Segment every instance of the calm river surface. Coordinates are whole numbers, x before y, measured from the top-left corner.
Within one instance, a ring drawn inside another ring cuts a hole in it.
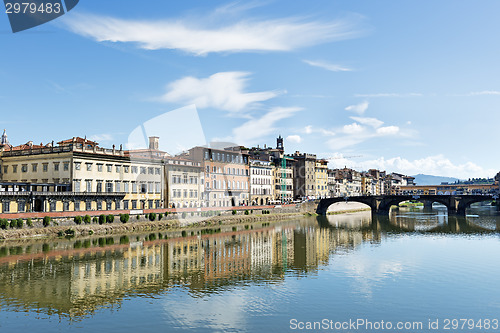
[[[392,324],[392,331],[408,332],[479,331],[500,332],[500,304],[500,216],[490,207],[471,208],[466,218],[448,217],[445,208],[435,208],[430,211],[402,209],[392,212],[390,217],[372,217],[370,212],[307,218],[280,223],[239,225],[236,231],[226,226],[219,232],[188,235],[143,234],[98,238],[0,243],[0,332],[160,332],[183,331],[270,332],[295,331],[315,325],[343,332],[389,331],[380,322]],[[397,323],[416,326],[409,329],[396,330]],[[345,326],[350,320],[360,323],[356,328]],[[459,319],[471,319],[465,323]]]

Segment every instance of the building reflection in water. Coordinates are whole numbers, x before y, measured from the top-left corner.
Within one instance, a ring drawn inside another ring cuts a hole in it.
[[[274,224],[270,226],[258,224],[244,230],[211,234],[196,234],[192,236],[167,239],[152,237],[137,236],[137,240],[146,239],[142,241],[130,242],[127,236],[80,240],[61,240],[56,244],[31,243],[0,247],[0,305],[5,309],[39,311],[50,314],[57,314],[75,319],[88,315],[101,308],[120,306],[124,298],[142,294],[165,294],[176,288],[186,289],[194,296],[200,297],[221,290],[248,283],[280,283],[287,276],[316,274],[318,270],[327,265],[336,253],[347,253],[366,242],[378,244],[387,232],[403,232],[416,229],[414,224],[401,218],[378,216],[372,217],[370,211],[352,214],[327,216]],[[445,222],[432,223],[432,228],[427,232],[454,232],[478,229],[464,219],[448,217]]]

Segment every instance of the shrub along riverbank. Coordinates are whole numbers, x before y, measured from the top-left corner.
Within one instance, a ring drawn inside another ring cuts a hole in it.
[[[182,228],[211,226],[215,225],[247,223],[262,221],[278,221],[303,216],[303,213],[273,213],[266,211],[257,214],[247,210],[239,214],[229,215],[203,214],[207,216],[187,216],[187,214],[181,214],[175,218],[170,217],[166,219],[168,214],[152,213],[141,215],[120,214],[119,216],[109,215],[101,215],[92,217],[88,215],[75,217],[71,219],[53,219],[46,217],[35,219],[0,219],[0,239],[47,238],[71,236],[105,235],[109,234],[126,233],[161,230],[173,230]]]

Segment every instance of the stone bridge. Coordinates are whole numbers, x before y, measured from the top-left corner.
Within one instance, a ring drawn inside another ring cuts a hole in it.
[[[392,205],[397,205],[401,202],[411,200],[416,200],[422,202],[437,202],[445,205],[448,209],[448,215],[464,215],[467,208],[472,204],[478,202],[495,200],[499,196],[487,195],[420,195],[416,196],[412,195],[382,195],[378,196],[363,196],[341,197],[320,199],[316,210],[316,214],[325,215],[329,206],[338,202],[358,202],[368,205],[371,209],[373,214],[388,214]]]

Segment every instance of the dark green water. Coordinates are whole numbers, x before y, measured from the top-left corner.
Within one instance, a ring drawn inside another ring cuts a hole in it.
[[[13,242],[0,244],[0,332],[165,332],[185,330],[239,332],[299,331],[317,322],[316,327],[344,332],[398,331],[403,332],[498,332],[500,315],[500,217],[492,208],[480,207],[469,210],[467,218],[448,217],[445,209],[393,211],[392,216],[372,218],[370,212],[298,220],[284,223],[242,225],[234,232],[230,226],[219,233],[177,237],[170,235],[147,234],[76,240]],[[397,323],[414,326],[410,329],[397,330]],[[338,327],[352,320],[360,326]],[[429,321],[438,325],[438,330],[429,328]],[[389,321],[393,329],[386,328]]]

